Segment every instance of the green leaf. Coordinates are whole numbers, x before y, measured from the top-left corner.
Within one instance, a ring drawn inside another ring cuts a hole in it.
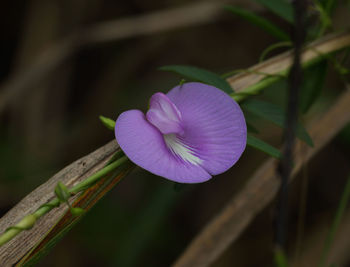
[[[70,193],[68,189],[63,183],[59,182],[58,182],[55,188],[55,194],[58,199],[62,202],[66,202],[68,201],[71,194]]]
[[[160,70],[174,72],[181,75],[186,77],[192,80],[202,82],[216,87],[220,89],[229,94],[233,92],[233,90],[229,84],[225,79],[214,73],[207,70],[206,70],[191,66],[179,65],[171,65],[169,66],[164,66],[160,68]]]
[[[279,150],[265,142],[253,136],[248,134],[247,137],[247,145],[248,145],[257,149],[275,158],[280,159],[281,157],[281,153]]]
[[[242,18],[246,20],[252,24],[257,26],[261,28],[273,36],[282,41],[286,41],[290,40],[289,35],[282,30],[277,26],[272,23],[268,20],[262,17],[257,15],[250,11],[241,8],[230,6],[226,6],[225,9]]]
[[[279,107],[271,103],[266,102],[259,100],[254,99],[250,99],[241,104],[241,107],[245,110],[254,114],[275,124],[283,128],[285,127],[284,122],[285,124],[285,112]],[[296,136],[302,140],[310,146],[313,147],[313,142],[311,138],[303,126],[298,122],[296,132]]]
[[[282,18],[283,19],[291,23],[294,23],[293,8],[291,4],[286,0],[255,0],[255,1],[264,6],[271,11]]]
[[[99,115],[99,118],[104,125],[105,126],[109,129],[112,130],[114,130],[115,126],[115,121],[109,118],[105,117],[101,115],[100,117]]]
[[[307,68],[304,72],[304,81],[300,93],[300,108],[302,113],[306,113],[315,101],[320,94],[323,88],[328,65],[327,61],[323,61],[318,64]]]

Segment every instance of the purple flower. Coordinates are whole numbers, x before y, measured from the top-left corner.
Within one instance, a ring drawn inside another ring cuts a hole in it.
[[[150,102],[150,107],[146,115],[138,110],[131,110],[121,113],[116,122],[115,133],[117,141],[122,149],[132,162],[155,174],[180,183],[197,183],[209,180],[212,176],[226,171],[236,163],[245,149],[247,132],[244,116],[238,104],[229,96],[220,90],[212,86],[194,82],[183,84],[172,89],[167,94],[157,93],[152,96]]]

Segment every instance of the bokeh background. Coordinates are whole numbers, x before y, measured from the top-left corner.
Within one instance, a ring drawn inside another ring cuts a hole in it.
[[[0,13],[0,214],[2,215],[26,195],[66,165],[110,141],[115,136],[100,123],[98,116],[102,115],[116,119],[119,113],[128,109],[146,110],[150,96],[157,91],[166,92],[179,83],[182,77],[157,70],[163,65],[184,64],[205,68],[220,74],[237,69],[246,68],[258,62],[261,52],[276,40],[261,30],[224,10],[222,1],[207,2],[175,0],[157,1],[130,0],[126,1],[100,0],[14,0],[2,2]],[[169,266],[180,254],[190,241],[241,187],[268,156],[248,147],[238,164],[229,171],[206,183],[178,188],[173,183],[138,168],[109,193],[54,249],[38,266]],[[308,266],[318,258],[350,169],[350,128],[347,127],[311,161],[307,168],[291,185],[288,255],[293,259],[296,249],[297,221],[301,191],[307,193],[306,216],[303,221],[305,232],[301,246],[303,266]],[[213,266],[271,266],[273,261],[273,224],[274,202],[253,220],[255,221]],[[334,70],[329,66],[324,88],[316,103],[304,119],[305,123],[325,110],[346,86]],[[226,3],[250,9],[268,18],[286,31],[291,31],[288,24],[253,1],[230,0]],[[341,238],[350,235],[350,228],[345,223],[340,229],[340,237],[334,247],[334,253],[344,267],[349,261],[350,242]],[[277,146],[281,145],[281,129],[256,118],[255,123],[263,139]],[[285,102],[285,84],[280,83],[265,90],[261,96],[283,107]],[[334,18],[334,28],[343,29],[349,26],[349,7],[345,1],[339,1]],[[151,21],[147,16],[167,12]],[[343,221],[350,223],[349,211]],[[284,51],[280,48],[271,55]]]

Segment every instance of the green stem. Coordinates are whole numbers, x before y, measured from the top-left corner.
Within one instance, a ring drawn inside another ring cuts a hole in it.
[[[268,77],[255,84],[244,89],[244,92],[232,93],[231,96],[235,101],[240,102],[252,95],[255,95],[259,93],[265,88],[270,85],[276,82],[281,79],[282,76],[271,76],[273,77]]]
[[[26,216],[19,222],[15,225],[8,228],[4,233],[0,235],[0,247],[11,240],[21,232],[25,230],[31,229],[35,224],[38,219],[50,211],[54,208],[59,207],[61,203],[58,198],[55,198],[49,202],[44,204],[38,208],[35,212]],[[83,191],[88,188],[94,184],[107,174],[114,170],[121,165],[125,163],[129,159],[125,156],[123,156],[118,159],[112,162],[102,169],[78,184],[71,188],[69,191],[71,194],[75,194],[79,192]]]
[[[285,42],[281,42],[273,44],[272,45],[267,47],[261,54],[260,59],[259,57],[259,62],[260,62],[264,61],[267,55],[268,54],[272,51],[278,48],[285,47],[291,47],[292,45],[293,44],[289,41],[283,41]]]
[[[271,85],[282,79],[286,78],[288,73],[290,69],[290,66],[282,71],[279,72],[275,74],[271,74],[267,75],[262,73],[257,72],[257,74],[265,75],[265,78],[264,78],[258,82],[257,83],[245,88],[240,92],[235,93],[235,92],[231,93],[230,95],[235,101],[240,102],[244,100],[250,96],[259,94],[262,90]],[[330,55],[328,54],[323,54],[319,53],[319,57],[311,59],[312,60],[307,61],[302,64],[302,68],[307,68],[325,59],[330,59]]]
[[[39,218],[50,211],[54,208],[59,206],[60,204],[60,202],[58,198],[55,198],[49,202],[39,207],[33,214],[36,218],[37,219]]]
[[[111,171],[115,169],[121,165],[122,164],[124,163],[129,159],[125,156],[124,156],[119,159],[108,165],[102,169],[83,181],[73,187],[68,191],[73,194],[74,194],[83,190],[89,187],[98,181],[103,176],[107,174]]]

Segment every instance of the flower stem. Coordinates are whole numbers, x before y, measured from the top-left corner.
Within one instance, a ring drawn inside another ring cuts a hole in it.
[[[50,201],[44,204],[37,209],[34,213],[27,215],[19,222],[17,224],[6,229],[4,233],[0,235],[0,247],[12,239],[24,230],[28,230],[32,228],[35,224],[38,219],[50,211],[54,208],[59,207],[61,203],[58,198],[55,198]],[[121,165],[128,161],[128,159],[126,156],[122,156],[109,164],[102,169],[78,184],[69,189],[69,192],[73,195],[82,191],[88,188],[94,184],[107,174],[114,170]]]
[[[122,164],[126,162],[129,159],[125,156],[122,156],[122,157],[115,161],[111,163],[102,169],[83,181],[76,185],[72,187],[69,191],[70,193],[74,194],[84,190],[85,189],[89,187],[95,183],[100,180],[100,178],[107,174],[118,167]]]

